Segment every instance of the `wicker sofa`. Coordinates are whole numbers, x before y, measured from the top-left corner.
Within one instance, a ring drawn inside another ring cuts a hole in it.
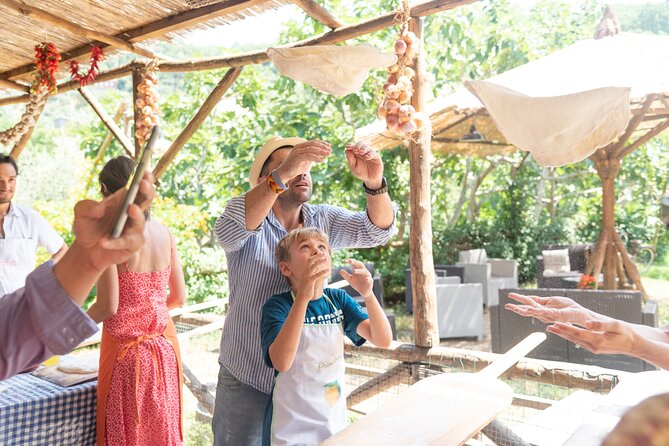
[[[534,331],[544,331],[547,325],[534,318],[521,316],[504,308],[505,303],[515,303],[507,296],[511,292],[548,297],[549,296],[566,296],[585,307],[602,314],[628,322],[656,327],[658,322],[657,305],[653,300],[642,304],[641,292],[626,290],[605,290],[565,289],[499,289],[499,305],[490,307],[492,352],[503,353]],[[635,372],[655,369],[655,367],[639,359],[623,355],[594,354],[567,341],[551,333],[547,333],[549,338],[528,355],[534,358],[577,363]]]

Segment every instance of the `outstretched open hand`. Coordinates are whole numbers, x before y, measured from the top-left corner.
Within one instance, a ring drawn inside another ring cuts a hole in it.
[[[545,323],[551,323],[560,322],[583,325],[588,320],[593,319],[593,315],[591,312],[569,298],[557,296],[549,297],[544,297],[529,295],[523,295],[515,293],[510,293],[509,298],[521,303],[519,304],[506,304],[505,308],[522,316],[529,317],[533,317]]]
[[[343,269],[340,272],[342,278],[346,280],[363,298],[368,296],[372,293],[373,283],[373,279],[370,273],[362,262],[354,259],[346,259],[346,262],[350,264],[353,268],[351,273]]]

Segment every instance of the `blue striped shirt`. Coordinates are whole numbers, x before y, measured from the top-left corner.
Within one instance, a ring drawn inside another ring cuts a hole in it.
[[[225,367],[240,381],[268,394],[270,393],[273,379],[273,370],[265,366],[262,353],[260,335],[260,321],[263,305],[271,296],[289,291],[288,283],[280,271],[275,259],[275,250],[278,243],[287,233],[271,210],[258,229],[249,231],[245,227],[245,194],[232,199],[216,222],[215,233],[226,254],[228,266],[228,278],[230,291],[229,306],[222,335],[219,362]],[[304,227],[316,227],[328,234],[332,249],[373,247],[387,243],[395,232],[395,224],[387,229],[380,229],[373,224],[365,211],[353,212],[340,207],[328,205],[311,205],[304,203],[302,210]]]

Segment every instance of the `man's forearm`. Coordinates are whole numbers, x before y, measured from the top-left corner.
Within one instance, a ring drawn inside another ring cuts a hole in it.
[[[377,227],[381,229],[388,229],[393,224],[394,218],[394,212],[391,200],[388,193],[385,193],[377,195],[372,195],[366,194],[367,202],[367,212],[371,222]]]
[[[71,248],[67,251],[63,257],[53,268],[54,275],[62,287],[77,305],[81,306],[86,299],[90,291],[96,283],[102,272],[86,262],[86,257],[83,249],[79,249],[79,245],[75,241]]]
[[[276,200],[277,194],[271,190],[267,183],[264,181],[258,184],[245,195],[245,226],[247,230],[255,230],[262,224]]]

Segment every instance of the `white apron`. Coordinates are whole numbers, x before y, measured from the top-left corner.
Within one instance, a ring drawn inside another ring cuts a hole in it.
[[[0,297],[5,295],[25,286],[25,282],[28,274],[34,270],[36,261],[37,239],[13,239],[0,239]]]
[[[289,370],[277,375],[272,398],[273,410],[271,424],[271,445],[311,446],[318,444],[346,427],[346,398],[344,394],[345,374],[343,316],[328,297],[323,296],[341,317],[340,322],[331,324],[304,324],[294,362]]]

